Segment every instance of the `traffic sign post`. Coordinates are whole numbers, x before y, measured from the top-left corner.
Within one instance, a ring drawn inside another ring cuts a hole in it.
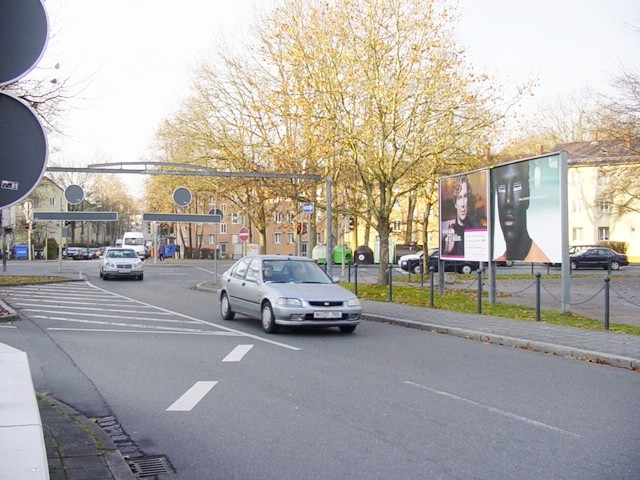
[[[246,242],[249,238],[250,236],[250,232],[248,228],[246,227],[241,227],[238,233],[238,237],[243,243],[243,256],[246,255]]]

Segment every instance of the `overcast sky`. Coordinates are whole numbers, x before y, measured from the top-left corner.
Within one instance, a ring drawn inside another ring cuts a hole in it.
[[[63,126],[69,137],[62,141],[55,139],[49,161],[58,164],[81,166],[99,161],[130,162],[153,159],[150,150],[155,132],[161,121],[175,111],[188,92],[190,71],[218,34],[233,35],[245,29],[258,8],[265,8],[269,1],[250,0],[107,0],[45,0],[54,37],[50,42],[42,63],[60,62],[64,73],[72,73],[75,78],[93,77],[83,95],[87,100],[76,101]],[[502,81],[515,85],[536,78],[538,86],[534,100],[566,95],[588,86],[603,91],[621,62],[640,71],[640,35],[633,27],[640,28],[640,0],[460,0],[462,17],[458,34],[467,47],[470,61],[478,67],[487,69]]]

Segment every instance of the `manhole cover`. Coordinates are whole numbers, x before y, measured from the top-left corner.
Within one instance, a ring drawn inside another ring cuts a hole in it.
[[[160,475],[175,473],[168,461],[166,457],[162,456],[156,457],[146,457],[129,461],[129,465],[131,470],[137,477],[142,478],[154,477]]]

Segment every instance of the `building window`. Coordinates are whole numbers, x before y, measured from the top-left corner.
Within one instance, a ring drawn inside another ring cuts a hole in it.
[[[219,224],[220,230],[220,234],[226,234],[227,232],[227,224],[225,223],[221,223]]]
[[[219,246],[219,248],[221,256],[222,256],[226,255],[227,249],[226,243],[221,243]]]
[[[225,214],[227,213],[227,204],[221,204],[221,209],[224,215]]]
[[[208,239],[209,237],[208,243],[211,245],[215,244],[215,234],[209,234]]]
[[[610,204],[608,201],[604,200],[600,200],[598,203],[598,213],[605,214],[610,213]]]
[[[402,229],[402,222],[399,220],[393,220],[392,223],[392,230],[395,232],[400,232]]]
[[[609,227],[599,227],[598,230],[598,237],[599,241],[604,241],[609,240]]]
[[[572,184],[577,187],[581,186],[581,173],[579,172],[573,172],[572,175]]]
[[[583,230],[581,227],[577,227],[572,229],[572,241],[577,242],[581,242],[583,239]]]
[[[231,223],[234,224],[238,224],[239,218],[239,213],[237,212],[235,212],[231,214]]]
[[[281,244],[281,233],[274,233],[274,243],[277,244]]]
[[[604,186],[608,185],[609,181],[609,177],[607,173],[600,171],[602,172],[598,172],[597,177],[597,185],[600,186]]]
[[[576,200],[572,200],[572,209],[573,213],[579,213],[583,212],[583,204],[584,206],[583,200],[579,199],[574,199]]]
[[[288,243],[291,244],[295,243],[294,235],[293,233],[289,233],[287,234],[288,238]]]
[[[281,212],[274,212],[274,221],[277,225],[278,224],[282,223],[282,216]]]
[[[49,200],[49,205],[51,206],[55,206],[56,204],[55,197],[50,197]]]

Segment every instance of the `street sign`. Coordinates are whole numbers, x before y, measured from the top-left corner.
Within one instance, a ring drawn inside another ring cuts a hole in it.
[[[313,213],[314,209],[314,203],[310,202],[308,202],[303,204],[303,213],[308,214],[309,214]]]
[[[2,62],[0,62],[0,86],[12,83],[21,78],[32,70],[43,55],[49,35],[47,12],[41,0],[20,0],[18,1],[4,1],[0,3],[0,52],[2,52]]]
[[[19,202],[30,194],[40,181],[46,169],[48,150],[46,135],[40,121],[31,107],[23,100],[0,91],[0,207],[9,207]]]
[[[246,227],[242,227],[239,231],[238,236],[241,241],[246,241],[249,239],[250,233],[248,228]]]
[[[69,204],[76,205],[82,202],[84,198],[84,191],[82,187],[76,184],[72,184],[67,186],[64,192],[64,196]]]
[[[170,222],[215,223],[221,223],[221,215],[213,214],[188,214],[166,213],[143,213],[142,217],[143,221],[150,222]]]
[[[192,196],[190,190],[185,187],[179,187],[174,190],[172,195],[174,203],[179,206],[183,207],[188,205],[192,201]]]
[[[102,212],[80,211],[65,212],[43,211],[33,211],[33,220],[50,221],[118,221],[118,212]]]

